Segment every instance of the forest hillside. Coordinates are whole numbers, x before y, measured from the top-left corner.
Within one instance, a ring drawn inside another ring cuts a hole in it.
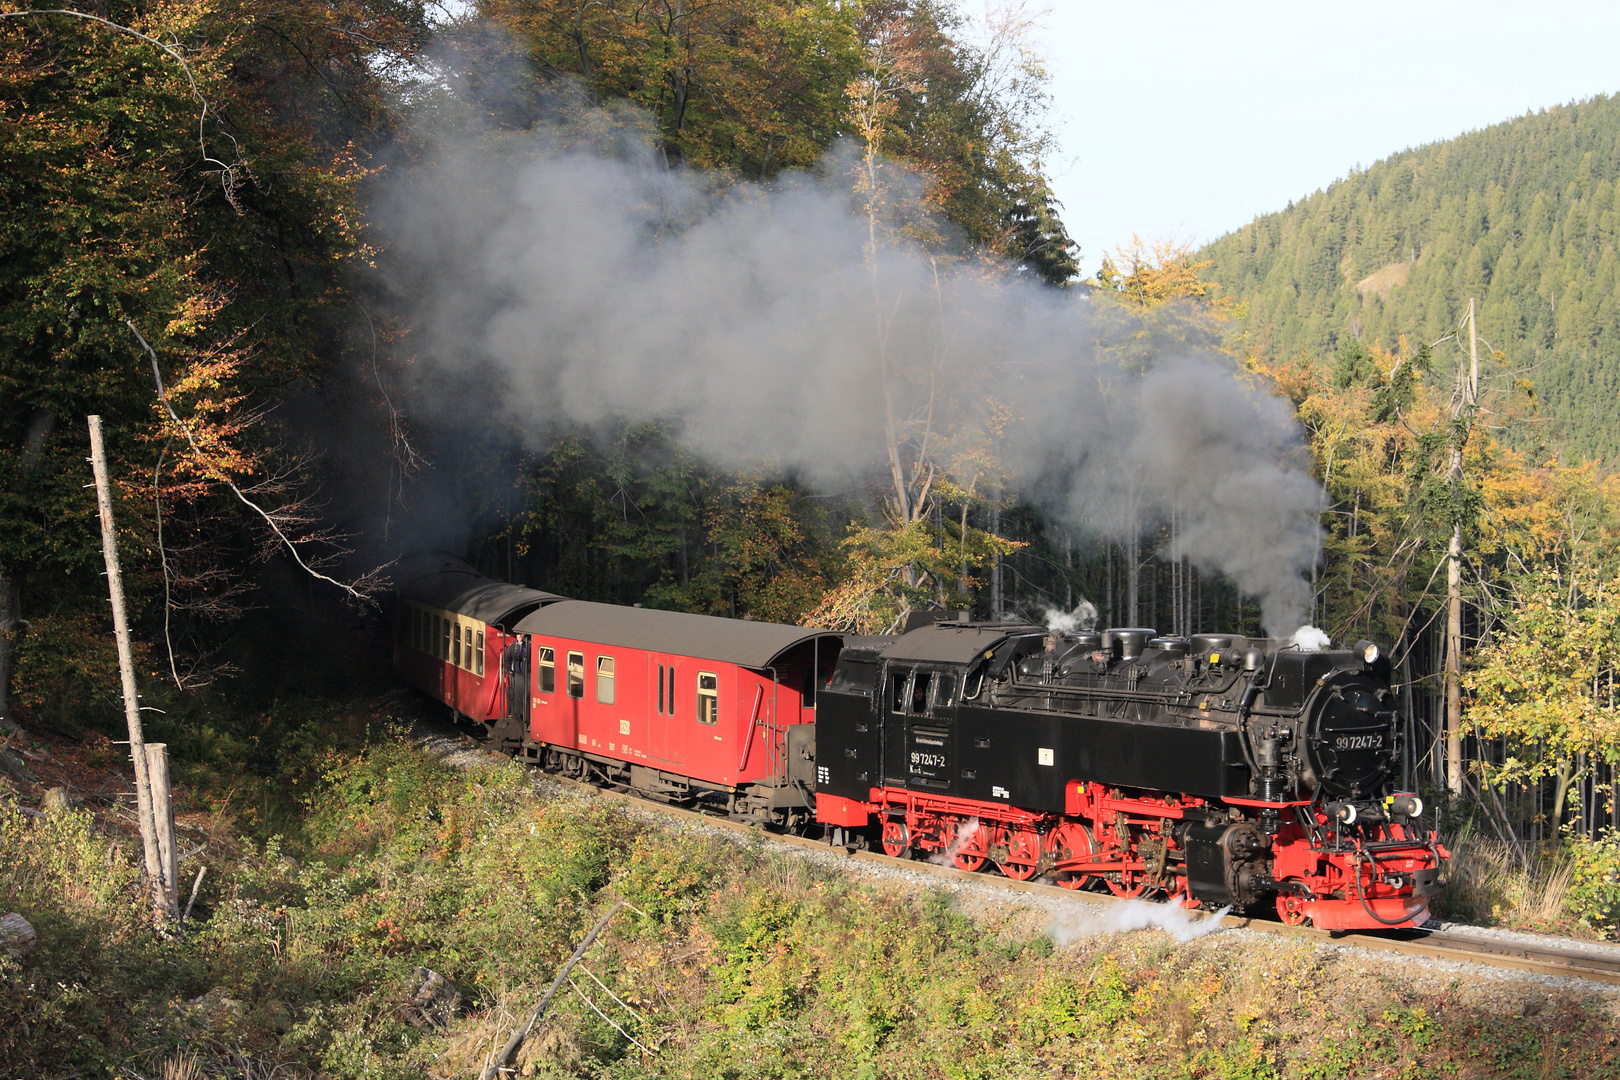
[[[1507,367],[1533,381],[1542,423],[1523,429],[1515,439],[1528,451],[1539,446],[1613,466],[1620,457],[1620,323],[1617,312],[1620,260],[1616,251],[1620,182],[1620,96],[1598,98],[1516,118],[1454,139],[1400,152],[1211,243],[1199,256],[1212,261],[1206,273],[1239,305],[1241,326],[1253,348],[1282,360],[1303,353],[1327,357],[1346,336],[1392,348],[1402,334],[1431,343],[1447,333],[1464,313],[1470,296],[1479,299],[1479,331],[1503,356]]]

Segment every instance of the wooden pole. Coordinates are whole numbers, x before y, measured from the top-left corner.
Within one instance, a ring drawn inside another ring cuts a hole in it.
[[[151,794],[152,808],[167,915],[178,917],[177,857],[174,840],[174,822],[166,744],[146,744],[145,750]]]
[[[88,419],[93,467],[104,553],[114,625],[126,718],[137,790],[137,811],[146,870],[153,893],[154,906],[160,918],[168,917],[169,909],[153,817],[151,792],[119,563],[113,514],[100,417],[92,414]]]

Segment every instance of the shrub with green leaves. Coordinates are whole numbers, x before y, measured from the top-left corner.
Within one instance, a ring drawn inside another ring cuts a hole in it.
[[[1581,834],[1572,835],[1569,842],[1573,865],[1570,884],[1566,896],[1566,905],[1582,923],[1607,934],[1614,934],[1620,927],[1620,832],[1610,827],[1596,840]]]

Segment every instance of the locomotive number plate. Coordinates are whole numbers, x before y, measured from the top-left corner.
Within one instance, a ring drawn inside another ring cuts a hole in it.
[[[1384,737],[1381,733],[1373,735],[1361,735],[1339,736],[1334,740],[1334,749],[1342,751],[1381,750],[1384,745]]]

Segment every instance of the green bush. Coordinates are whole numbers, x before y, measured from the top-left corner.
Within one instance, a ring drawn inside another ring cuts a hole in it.
[[[1582,923],[1607,935],[1613,935],[1620,926],[1620,833],[1611,827],[1595,840],[1579,834],[1570,837],[1569,846],[1573,860],[1571,878],[1566,897],[1566,906]]]

